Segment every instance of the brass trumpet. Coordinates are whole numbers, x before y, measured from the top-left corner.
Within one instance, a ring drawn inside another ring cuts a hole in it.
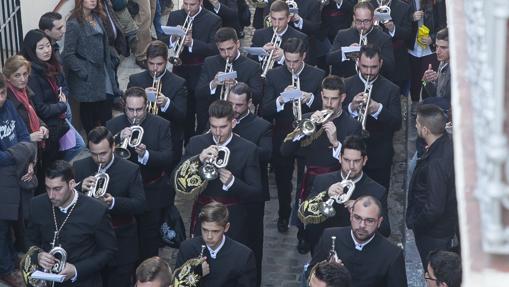
[[[297,99],[292,101],[292,109],[295,120],[295,125],[298,126],[301,124],[302,120],[302,96]],[[292,85],[295,89],[300,91],[300,80],[299,75],[295,73],[294,69],[291,70],[292,78]]]
[[[331,236],[331,248],[329,252],[329,255],[327,260],[328,262],[332,262],[339,263],[339,258],[335,249],[335,246],[336,236]]]
[[[99,164],[98,170],[95,176],[95,182],[91,189],[88,191],[87,195],[91,197],[98,198],[100,198],[104,196],[107,190],[110,178],[108,174],[105,172],[101,171],[102,164]]]
[[[147,109],[149,113],[153,114],[154,115],[158,115],[159,108],[157,105],[157,100],[160,95],[162,87],[161,79],[159,78],[158,80],[157,76],[157,72],[154,72],[153,78],[153,82],[152,87],[155,91],[155,100],[153,101],[148,101]]]
[[[360,35],[358,45],[361,46],[366,46],[368,43],[367,35],[365,35],[363,28],[360,33]]]
[[[272,35],[271,43],[273,44],[273,48],[268,55],[267,55],[263,58],[262,65],[262,72],[261,77],[264,78],[266,77],[268,70],[272,69],[274,65],[275,61],[274,56],[274,50],[279,48],[282,42],[282,38],[276,33],[277,28],[274,28],[273,37]]]
[[[390,5],[392,1],[393,0],[377,0],[378,6],[374,11],[374,15],[376,20],[374,21],[374,25],[386,24],[387,23],[392,20],[386,20],[380,21],[379,18],[381,16],[389,15],[390,18],[391,10]]]
[[[57,246],[52,248],[49,252],[49,254],[53,256],[57,259],[55,264],[51,267],[51,270],[48,270],[52,273],[59,274],[65,267],[67,259],[67,253],[61,246]]]
[[[189,31],[191,31],[193,24],[193,19],[190,15],[189,13],[188,13],[185,20],[183,26],[182,24],[182,28],[185,34],[181,37],[180,38],[176,44],[175,49],[175,55],[170,57],[169,60],[170,63],[175,66],[179,66],[182,65],[182,61],[179,57],[182,52],[183,51],[185,38]]]
[[[372,88],[373,84],[374,83],[370,82],[370,77],[368,76],[366,80],[365,87],[363,94],[367,97],[363,103],[359,105],[358,110],[357,109],[358,116],[357,120],[361,123],[362,128],[362,132],[361,132],[364,137],[368,137],[369,133],[366,128],[366,122],[368,115],[369,106],[371,101]]]
[[[309,136],[315,132],[317,127],[317,125],[322,124],[326,122],[333,116],[334,112],[335,111],[331,110],[326,109],[321,111],[322,116],[319,118],[311,118],[302,120],[299,126],[300,132],[306,136]]]
[[[222,100],[226,101],[231,87],[225,83],[222,84],[222,85],[219,99]],[[230,58],[227,58],[226,61],[224,72],[225,73],[229,73],[233,71],[233,64],[234,63],[230,62]]]
[[[227,166],[230,154],[230,149],[225,146],[217,146],[216,144],[215,148],[217,149],[218,153],[217,157],[207,159],[203,165],[199,168],[199,173],[205,180],[210,181],[218,178],[219,174],[218,169],[223,168]]]
[[[355,183],[351,180],[349,178],[351,171],[347,175],[340,183],[341,188],[347,188],[347,192],[340,195],[335,196],[331,196],[328,200],[320,204],[319,209],[326,217],[333,217],[336,213],[336,212],[333,206],[334,202],[338,204],[343,204],[349,200],[355,189]]]
[[[115,150],[115,154],[120,157],[124,159],[129,159],[131,155],[131,154],[127,147],[130,146],[128,147],[136,148],[141,142],[143,137],[144,131],[143,127],[140,127],[142,126],[136,124],[138,120],[134,119],[133,124],[130,128],[131,128],[131,135],[128,137],[124,138],[121,145],[116,147]]]

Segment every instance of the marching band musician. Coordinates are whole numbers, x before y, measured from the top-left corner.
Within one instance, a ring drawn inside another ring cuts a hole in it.
[[[270,196],[268,182],[268,172],[267,167],[272,155],[272,125],[264,119],[250,112],[249,107],[252,101],[250,87],[245,83],[239,82],[232,87],[228,96],[228,100],[233,106],[236,123],[233,132],[253,143],[258,146],[258,153],[260,161],[260,172],[264,197],[264,201],[247,204],[245,205],[248,211],[249,217],[249,227],[247,236],[250,240],[246,244],[255,254],[257,266],[257,286],[260,286],[261,282],[264,230],[264,221],[265,201],[270,201]]]
[[[292,101],[279,94],[296,88],[292,86],[292,77],[297,77],[300,84],[302,108],[302,114],[318,110],[321,106],[321,99],[317,98],[319,94],[322,80],[325,76],[325,72],[317,68],[311,66],[304,63],[306,56],[306,46],[304,40],[297,38],[289,38],[283,45],[285,62],[285,66],[278,67],[269,71],[267,75],[263,101],[262,102],[262,116],[270,122],[274,121],[273,138],[273,154],[272,163],[276,178],[276,183],[278,191],[279,209],[278,230],[285,233],[288,229],[288,221],[291,211],[290,203],[292,186],[291,181],[294,165],[294,157],[286,157],[281,154],[279,148],[287,134],[292,130],[292,124],[294,120],[292,105]],[[277,1],[272,5],[276,5]]]
[[[352,287],[352,281],[350,273],[346,267],[340,263],[334,262],[323,261],[315,265],[315,266],[310,273],[308,283],[309,287]]]
[[[204,110],[197,110],[195,90],[205,57],[212,55],[217,54],[217,49],[214,43],[214,35],[221,25],[221,18],[213,13],[202,7],[203,0],[183,0],[183,9],[172,11],[169,16],[167,25],[172,26],[183,25],[186,19],[192,23],[192,27],[186,36],[183,42],[184,47],[180,55],[175,55],[182,60],[182,65],[173,67],[174,73],[186,80],[186,84],[188,91],[185,136],[186,142],[195,132],[195,114],[207,113],[206,107]],[[177,42],[178,38],[170,37],[170,48],[175,47]]]
[[[97,171],[107,173],[109,177],[106,193],[98,199],[108,206],[108,212],[111,217],[111,222],[117,238],[118,248],[114,258],[103,271],[103,285],[112,287],[121,286],[130,287],[131,276],[135,269],[138,258],[138,247],[137,225],[134,216],[142,214],[145,207],[145,196],[139,167],[131,162],[114,155],[114,141],[112,133],[104,127],[100,126],[93,129],[88,135],[88,145],[91,156],[77,161],[73,165],[76,175],[76,181],[81,182],[81,191],[87,193],[92,190],[97,180],[94,176]]]
[[[280,152],[283,157],[291,157],[297,154],[301,155],[304,159],[306,169],[301,186],[301,190],[296,199],[296,202],[304,201],[308,195],[314,179],[318,175],[334,171],[339,168],[337,162],[341,148],[341,144],[348,135],[357,134],[359,135],[361,131],[361,125],[347,113],[342,111],[342,102],[346,96],[342,79],[337,76],[332,75],[327,77],[322,81],[321,88],[322,110],[306,114],[302,118],[313,120],[325,117],[324,113],[328,112],[333,113],[327,121],[322,124],[315,123],[315,130],[310,136],[306,136],[301,132],[302,127],[296,127],[295,130],[288,134],[280,147]],[[306,253],[309,251],[308,244],[304,243],[303,230],[303,226],[299,224],[299,231],[297,235],[299,242],[300,253]]]
[[[332,65],[332,74],[344,77],[348,77],[356,74],[355,61],[343,57],[342,47],[351,46],[357,46],[364,41],[361,39],[367,39],[367,44],[371,44],[381,49],[381,57],[384,62],[382,73],[391,80],[395,69],[394,60],[394,54],[390,37],[379,29],[374,26],[374,8],[369,2],[359,2],[354,7],[354,25],[350,28],[338,31],[333,43],[333,45],[327,57],[327,63]]]
[[[204,205],[213,201],[217,201],[226,205],[231,215],[230,219],[231,225],[228,234],[231,238],[243,243],[247,242],[248,215],[244,204],[249,203],[260,202],[264,200],[261,184],[259,162],[257,146],[235,134],[232,131],[236,124],[232,104],[219,100],[212,103],[209,108],[209,118],[210,132],[191,138],[185,149],[182,162],[176,169],[173,181],[175,190],[188,198],[196,198],[193,208],[190,232],[198,235],[200,226],[197,222],[197,216]],[[213,161],[217,163],[219,159],[223,159],[223,168],[213,168],[217,175],[214,180],[211,171],[205,168]],[[225,156],[228,150],[229,156]]]
[[[288,5],[286,2],[279,0],[274,1],[270,7],[270,14],[271,27],[255,30],[252,40],[252,47],[262,47],[268,53],[274,50],[273,56],[275,60],[275,65],[283,65],[284,57],[283,49],[280,47],[275,47],[271,41],[274,35],[274,31],[282,40],[281,43],[283,43],[290,38],[301,38],[307,45],[308,39],[307,35],[293,28],[288,25],[291,19]],[[253,58],[262,61],[263,56]]]
[[[220,17],[222,21],[222,27],[229,27],[234,29],[237,33],[241,33],[240,22],[239,9],[238,4],[238,0],[204,0],[203,3],[203,7]]]
[[[131,127],[138,124],[144,131],[139,145],[133,148],[129,148],[130,154],[129,160],[139,165],[146,197],[146,207],[143,214],[137,217],[138,227],[138,236],[140,244],[140,261],[158,254],[158,249],[162,243],[160,235],[160,227],[164,220],[165,211],[174,199],[174,194],[170,194],[169,172],[172,168],[172,141],[170,133],[170,122],[160,117],[147,113],[147,96],[144,90],[138,87],[133,87],[126,90],[124,95],[125,105],[125,113],[108,121],[106,127],[114,134],[118,134],[121,143],[138,133],[133,133]]]
[[[127,87],[140,87],[156,92],[157,87],[153,87],[154,84],[160,84],[160,91],[156,96],[157,114],[170,122],[171,124],[172,145],[174,151],[173,160],[175,164],[179,162],[182,154],[184,134],[183,126],[185,122],[187,110],[187,95],[186,80],[167,70],[168,47],[162,42],[157,40],[151,42],[147,47],[146,51],[147,65],[147,70],[130,76]]]
[[[319,175],[315,177],[310,193],[306,201],[309,203],[315,201],[320,192],[326,191],[328,197],[340,195],[345,192],[338,183],[347,178],[354,182],[355,188],[348,201],[344,204],[334,204],[335,215],[321,223],[315,224],[306,224],[305,229],[305,236],[306,240],[310,245],[312,251],[315,247],[324,229],[331,227],[342,227],[350,225],[350,209],[354,201],[361,196],[368,195],[375,197],[381,202],[382,210],[382,214],[384,218],[380,227],[380,233],[387,237],[390,235],[390,226],[388,214],[387,201],[388,194],[386,189],[381,185],[377,183],[368,176],[362,170],[368,160],[365,142],[358,136],[349,136],[343,141],[339,163],[342,168],[338,171]],[[319,216],[316,213],[312,215],[309,216]]]
[[[351,27],[353,19],[353,6],[356,4],[354,0],[329,0],[327,4],[322,8],[321,15],[321,30],[329,40],[331,44],[333,43],[337,33],[340,30],[347,29]]]
[[[198,216],[201,223],[201,236],[196,236],[183,242],[179,250],[176,263],[175,281],[179,282],[174,286],[197,286],[188,284],[191,282],[179,280],[178,268],[183,266],[187,260],[194,258],[201,254],[205,260],[201,265],[201,276],[199,282],[199,286],[204,287],[252,287],[256,286],[256,268],[254,254],[250,249],[239,242],[226,235],[230,227],[230,218],[228,208],[224,205],[218,202],[212,202],[205,205]]]
[[[117,246],[116,238],[109,219],[107,206],[96,200],[79,194],[74,188],[76,184],[72,167],[69,163],[59,160],[51,164],[45,172],[45,184],[47,193],[38,196],[32,199],[30,206],[30,217],[27,232],[27,246],[31,246],[23,259],[22,263],[25,282],[32,286],[37,282],[28,276],[37,269],[51,270],[58,259],[49,253],[53,247],[60,247],[64,249],[67,255],[63,270],[58,274],[66,276],[63,283],[55,283],[55,286],[88,286],[92,287],[103,286],[100,272],[114,256]]]
[[[351,273],[353,287],[369,287],[390,286],[407,287],[407,282],[403,250],[379,234],[378,230],[383,220],[381,204],[377,199],[371,196],[362,196],[353,203],[350,219],[351,223],[351,227],[345,227],[329,228],[325,230],[321,237],[309,266],[311,268],[319,262],[327,260],[331,247],[331,237],[335,235],[336,239],[335,250],[338,255],[340,261]]]
[[[401,114],[400,91],[398,87],[379,73],[382,65],[386,63],[382,60],[380,49],[369,45],[361,48],[361,53],[358,62],[359,74],[345,79],[345,88],[347,96],[343,104],[344,108],[348,110],[352,117],[359,117],[358,110],[360,105],[366,102],[367,97],[364,93],[366,85],[372,85],[370,103],[367,109],[366,126],[369,136],[366,140],[367,150],[367,154],[370,159],[363,170],[374,180],[382,185],[387,189],[389,188],[393,152],[393,135],[401,126],[402,118]],[[366,81],[369,77],[369,83]]]
[[[238,81],[246,83],[251,87],[253,94],[253,101],[256,106],[261,101],[263,86],[263,82],[260,76],[261,72],[260,65],[256,62],[240,54],[240,42],[234,29],[227,27],[223,27],[216,32],[215,41],[220,54],[212,56],[206,58],[202,68],[200,78],[196,88],[197,106],[204,106],[198,110],[207,110],[210,103],[220,98],[221,93],[225,94],[223,100],[227,97],[226,91],[229,89]],[[229,79],[222,82],[217,77],[226,70],[226,61],[231,65],[231,71],[237,72],[237,79]],[[207,113],[197,114],[198,124],[198,131],[204,131],[208,120]]]

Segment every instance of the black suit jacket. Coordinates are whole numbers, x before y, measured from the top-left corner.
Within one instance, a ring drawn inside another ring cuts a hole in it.
[[[170,200],[173,200],[173,194],[170,194],[170,185],[168,175],[172,168],[172,141],[170,133],[170,125],[168,121],[158,116],[147,114],[145,120],[140,124],[144,131],[142,143],[146,145],[149,156],[147,164],[143,165],[138,162],[138,154],[131,148],[129,148],[131,153],[130,161],[139,165],[146,195],[146,207],[150,209],[155,208],[163,208],[169,205]],[[106,127],[114,134],[120,133],[123,128],[132,126],[125,115],[120,115],[110,120],[106,123]]]
[[[208,248],[205,248],[203,255],[207,257],[207,261],[210,267],[210,273],[200,280],[199,286],[204,287],[253,287],[257,285],[256,280],[256,267],[254,254],[248,247],[226,236],[224,244],[217,254],[215,259],[211,258]],[[200,254],[201,248],[205,243],[201,236],[198,236],[184,241],[181,246],[177,255],[176,268],[180,267],[188,260],[196,257]]]
[[[58,244],[67,251],[67,262],[74,264],[78,274],[76,282],[67,281],[62,284],[55,284],[55,286],[88,286],[93,287],[102,286],[102,282],[100,272],[113,257],[116,250],[116,238],[108,214],[106,206],[95,199],[79,195],[73,211],[60,233]],[[47,252],[51,249],[50,244],[53,240],[55,229],[51,203],[46,193],[33,198],[30,205],[30,218],[27,230],[27,246],[37,246]],[[54,208],[58,227],[62,224],[66,216],[58,208]]]
[[[141,174],[137,165],[129,161],[116,157],[106,172],[110,176],[107,192],[113,196],[115,201],[113,208],[108,210],[110,215],[115,233],[117,237],[118,249],[115,255],[115,259],[110,262],[111,266],[120,265],[137,262],[138,258],[137,224],[133,216],[142,214],[145,209],[145,194],[142,183]],[[73,162],[73,165],[77,182],[82,182],[86,177],[95,175],[97,171],[98,167],[90,157]]]
[[[285,136],[292,130],[292,124],[294,120],[291,102],[286,103],[283,110],[277,113],[276,100],[285,89],[292,82],[291,77],[291,73],[286,66],[282,66],[273,69],[268,72],[265,82],[265,86],[264,95],[262,103],[262,116],[270,122],[274,121],[274,127],[273,131],[274,137],[274,147],[278,149]],[[310,108],[307,104],[302,104],[302,110],[303,114],[317,110],[322,106],[320,94],[322,80],[325,76],[325,72],[319,69],[306,64],[299,76],[301,88],[303,92],[310,92],[314,94],[314,99]]]
[[[212,4],[208,1],[203,1],[203,7],[218,16],[222,19],[222,27],[230,27],[235,29],[239,34],[240,30],[239,12],[237,0],[220,0],[220,10],[216,13]]]
[[[212,96],[210,93],[210,83],[218,72],[223,72],[225,68],[226,60],[219,55],[215,55],[206,58],[201,70],[200,77],[196,89],[196,95],[198,100],[210,103],[215,100],[219,99],[222,86],[218,86]],[[260,77],[261,71],[260,65],[256,62],[242,55],[240,55],[238,59],[234,60],[233,64],[233,70],[237,72],[237,81],[246,83],[251,89],[253,102],[256,106],[261,101],[263,86],[263,79]]]
[[[271,42],[273,35],[274,31],[272,27],[266,27],[268,28],[259,29],[254,32],[252,40],[252,47],[262,47],[267,43]],[[289,25],[287,30],[282,36],[281,47],[285,41],[290,38],[299,38],[305,41],[305,42],[308,47],[309,41],[307,35],[290,26]],[[259,58],[256,56],[251,56],[249,57],[256,61],[259,61]],[[278,65],[277,61],[274,66],[276,67]]]
[[[183,63],[181,66],[176,66],[173,71],[178,75],[186,79],[187,88],[191,91],[194,91],[200,73],[201,65],[206,57],[218,53],[214,38],[216,32],[221,25],[221,18],[203,7],[202,10],[195,16],[192,29],[193,37],[193,43],[192,52],[189,52],[188,47],[184,47],[180,57]],[[182,9],[170,13],[167,25],[172,26],[183,25],[187,15],[187,13]]]
[[[332,74],[344,77],[348,77],[356,74],[355,65],[355,61],[351,60],[342,61],[342,57],[341,48],[359,42],[359,32],[354,28],[350,28],[338,31],[331,49],[327,56],[327,63],[332,66]],[[391,38],[377,27],[374,27],[372,31],[367,35],[367,39],[368,44],[372,44],[380,48],[383,61],[382,74],[392,80],[395,67],[395,61]]]
[[[400,93],[399,87],[394,84],[380,75],[373,85],[371,97],[377,102],[384,105],[377,119],[369,115],[366,121],[366,128],[369,133],[369,136],[366,141],[368,158],[369,158],[365,168],[381,168],[391,164],[393,155],[393,138],[394,132],[400,129],[402,120],[401,112]],[[348,111],[348,106],[351,102],[354,96],[364,90],[364,84],[361,80],[358,75],[346,78],[345,83],[346,98],[344,102],[344,109]]]
[[[328,5],[323,7],[321,13],[321,25],[320,32],[322,37],[327,37],[332,44],[336,35],[339,30],[346,29],[351,27],[353,19],[353,6],[358,2],[353,0],[344,0],[340,8],[338,10],[336,1],[329,1]]]
[[[315,254],[311,260],[309,269],[319,262],[327,259],[331,245],[331,236],[336,236],[336,242],[335,249],[338,256],[350,272],[352,279],[352,287],[407,287],[407,282],[403,250],[389,241],[378,233],[374,237],[371,242],[364,246],[362,251],[357,250],[351,235],[351,227],[340,227],[338,228],[329,228],[325,230],[315,251]]]

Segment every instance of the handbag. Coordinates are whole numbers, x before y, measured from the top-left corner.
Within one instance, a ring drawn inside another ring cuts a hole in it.
[[[168,208],[165,222],[161,225],[160,230],[163,242],[169,246],[169,247],[178,249],[181,243],[186,239],[185,228],[181,215],[177,208],[173,205]]]

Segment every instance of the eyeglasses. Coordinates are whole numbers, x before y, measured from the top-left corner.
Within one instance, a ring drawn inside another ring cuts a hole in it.
[[[371,226],[377,223],[377,219],[373,218],[363,218],[355,214],[353,214],[352,218],[355,223],[360,224],[361,224],[363,221],[366,226]]]
[[[356,20],[354,21],[356,25],[365,25],[371,23],[372,19],[365,19],[363,20]]]

